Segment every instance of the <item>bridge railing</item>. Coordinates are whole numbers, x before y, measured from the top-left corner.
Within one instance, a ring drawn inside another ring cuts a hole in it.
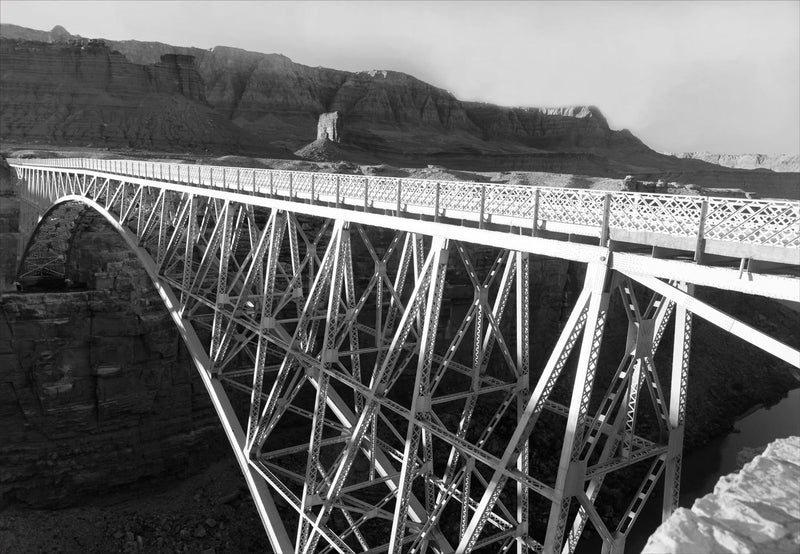
[[[129,160],[78,159],[26,159],[13,161],[18,164],[80,169],[235,191],[248,194],[277,196],[307,202],[395,210],[399,212],[426,213],[496,223],[507,223],[524,226],[601,237],[612,230],[643,234],[781,248],[800,249],[800,202],[789,200],[763,200],[607,191],[470,182],[438,181],[419,179],[182,164]]]

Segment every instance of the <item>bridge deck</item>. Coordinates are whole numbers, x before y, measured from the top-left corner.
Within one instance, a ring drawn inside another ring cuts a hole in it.
[[[407,219],[455,220],[461,224],[485,228],[512,228],[530,236],[550,236],[554,234],[596,238],[602,246],[608,240],[685,251],[697,258],[712,255],[800,266],[800,200],[762,200],[588,190],[337,174],[119,160],[75,159],[47,159],[43,160],[14,160],[13,164],[65,169],[70,168],[192,186],[268,198],[275,198],[322,207],[333,207],[370,211]]]

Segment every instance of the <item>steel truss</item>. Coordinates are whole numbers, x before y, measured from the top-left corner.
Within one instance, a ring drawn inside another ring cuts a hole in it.
[[[587,263],[583,286],[551,350],[531,356],[531,323],[532,254],[522,249],[483,249],[450,237],[368,226],[348,218],[311,217],[285,208],[285,204],[262,206],[204,191],[162,186],[157,182],[19,167],[16,173],[23,187],[22,233],[29,236],[19,275],[67,275],[74,222],[86,208],[103,214],[139,256],[187,344],[240,463],[274,549],[279,552],[469,552],[474,551],[573,552],[588,521],[602,539],[606,551],[619,552],[650,494],[664,475],[664,518],[677,507],[693,312],[797,366],[800,353],[695,299],[691,283],[661,280],[640,270],[616,270],[607,250]],[[626,511],[614,521],[600,511],[606,475],[633,467],[643,475]],[[619,303],[627,321],[627,340],[615,373],[603,376],[598,362],[612,304]],[[655,355],[674,313],[672,364],[656,368]],[[548,466],[546,445],[532,447],[543,427],[557,432],[557,444]],[[464,313],[451,308],[453,290],[472,298]]]

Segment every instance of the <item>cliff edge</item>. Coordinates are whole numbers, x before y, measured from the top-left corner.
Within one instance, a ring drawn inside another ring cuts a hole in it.
[[[744,552],[797,553],[800,549],[800,437],[790,437],[772,442],[764,452],[745,465],[741,471],[722,477],[712,493],[697,500],[691,509],[679,508],[649,539],[642,554]]]

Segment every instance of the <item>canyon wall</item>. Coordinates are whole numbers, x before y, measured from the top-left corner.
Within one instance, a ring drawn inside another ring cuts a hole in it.
[[[687,152],[671,154],[679,158],[700,160],[727,167],[742,169],[761,169],[779,172],[800,172],[800,154],[718,154],[706,152]]]
[[[618,178],[631,174],[647,180],[666,179],[684,184],[743,189],[766,196],[800,197],[800,173],[792,159],[769,166],[788,173],[740,169],[764,166],[705,156],[676,157],[655,152],[626,130],[613,130],[597,108],[590,106],[550,108],[520,107],[513,108],[459,100],[449,92],[402,73],[382,70],[351,72],[299,64],[280,54],[265,54],[222,46],[206,49],[174,46],[157,42],[92,40],[70,34],[59,26],[48,32],[0,23],[0,132],[6,142],[28,147],[38,144],[142,149],[176,153],[240,154],[287,159],[298,157],[422,167],[432,163],[463,170],[497,171],[503,170],[556,172]],[[306,147],[314,141],[319,114],[338,111],[349,131],[341,148]]]
[[[14,283],[16,276],[17,253],[18,249],[19,202],[10,173],[10,168],[5,158],[0,154],[0,254],[0,298],[5,292],[14,290]]]
[[[0,497],[4,505],[17,502],[35,506],[60,506],[148,477],[169,474],[180,476],[203,468],[208,461],[228,454],[228,445],[208,396],[161,300],[138,261],[113,228],[89,214],[76,230],[78,247],[71,259],[71,277],[86,281],[93,290],[21,293],[4,291],[0,300],[0,471]],[[16,213],[8,209],[17,198],[6,168],[2,171],[0,182],[4,195],[0,200],[0,221],[4,278],[14,280],[13,250],[5,243],[16,245]]]
[[[43,43],[0,39],[0,133],[6,141],[13,140],[33,144],[79,144],[85,146],[136,146],[140,148],[170,148],[177,144],[190,148],[237,147],[243,133],[225,118],[218,115],[205,101],[205,87],[191,57],[170,54],[164,55],[159,63],[147,66],[133,64],[101,42],[90,42],[85,44]]]
[[[155,291],[139,292],[140,278],[132,278],[131,265],[112,261],[105,290],[79,292],[6,294],[0,303],[0,429],[0,495],[4,504],[20,502],[30,505],[51,507],[73,503],[85,497],[148,477],[170,473],[177,476],[202,469],[207,461],[227,453],[227,443],[202,385]]]

